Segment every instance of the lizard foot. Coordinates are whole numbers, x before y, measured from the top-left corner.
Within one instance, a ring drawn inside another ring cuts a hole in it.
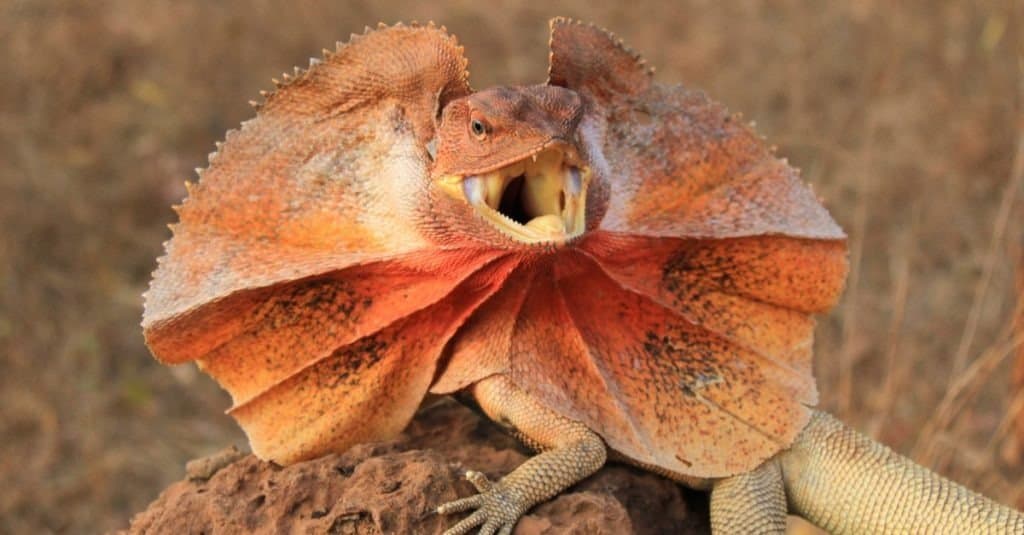
[[[483,473],[468,470],[464,477],[476,487],[479,494],[469,497],[456,500],[437,507],[437,513],[443,515],[475,509],[473,513],[450,528],[442,535],[464,535],[476,526],[480,526],[479,535],[510,535],[515,524],[522,515],[530,506],[525,496],[511,488],[502,481],[495,483],[490,481]]]

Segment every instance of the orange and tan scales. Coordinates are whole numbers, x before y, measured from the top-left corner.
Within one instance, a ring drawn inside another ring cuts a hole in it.
[[[369,31],[285,79],[259,104],[257,117],[231,132],[189,193],[146,298],[143,331],[157,359],[170,364],[195,361],[232,394],[235,416],[260,457],[287,464],[397,434],[429,393],[471,395],[488,415],[542,453],[497,483],[471,475],[481,494],[439,508],[444,512],[476,510],[448,532],[509,533],[521,513],[598,469],[609,454],[712,492],[712,523],[717,532],[746,532],[753,526],[777,526],[787,507],[837,531],[932,525],[980,527],[996,532],[1024,529],[1022,516],[940,479],[812,410],[818,397],[811,369],[812,315],[829,310],[841,293],[847,268],[845,236],[797,173],[748,126],[698,91],[654,83],[645,63],[608,33],[592,26],[555,18],[547,84],[471,90],[462,49],[441,27],[400,25]],[[827,507],[839,499],[851,502],[840,515]],[[890,488],[893,499],[877,504],[877,489]],[[966,512],[947,502],[977,504]]]

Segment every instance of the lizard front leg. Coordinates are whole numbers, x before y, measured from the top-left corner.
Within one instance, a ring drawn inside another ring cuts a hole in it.
[[[480,535],[510,534],[514,525],[523,514],[535,505],[552,497],[601,468],[607,459],[607,448],[598,435],[582,424],[564,417],[542,405],[516,386],[506,376],[494,375],[474,384],[471,391],[480,407],[489,418],[507,428],[528,446],[542,452],[528,460],[494,484],[480,473],[471,471],[466,476],[481,494],[440,505],[437,510],[440,515],[475,509],[473,513],[446,531],[444,535],[461,535],[480,525]]]

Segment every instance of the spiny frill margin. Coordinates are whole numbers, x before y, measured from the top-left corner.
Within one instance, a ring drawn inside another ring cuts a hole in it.
[[[147,343],[161,362],[178,363],[194,360],[232,394],[235,404],[231,412],[249,435],[256,454],[285,464],[357,443],[391,436],[407,423],[430,383],[440,350],[437,333],[453,329],[509,268],[501,257],[453,247],[440,250],[415,230],[416,209],[405,200],[420,197],[412,187],[428,188],[426,143],[433,135],[435,112],[444,101],[471,93],[462,48],[442,27],[398,24],[367,31],[293,75],[285,75],[275,91],[266,93],[256,118],[229,132],[197,184],[189,184],[187,200],[175,208],[179,218],[147,293],[143,324]],[[482,282],[456,292],[469,279]]]
[[[655,68],[647,63],[647,60],[629,46],[615,34],[594,24],[566,17],[554,17],[549,22],[549,56],[548,83],[552,85],[563,85],[560,80],[553,80],[552,76],[558,68],[555,63],[557,59],[554,45],[557,31],[567,28],[572,29],[586,28],[588,32],[599,35],[601,40],[612,45],[620,54],[618,53],[633,70],[649,80],[654,78]],[[579,57],[570,58],[578,61]],[[607,55],[601,59],[607,59]]]
[[[590,161],[607,180],[602,218],[579,242],[550,261],[530,264],[532,272],[513,276],[502,290],[472,317],[454,341],[452,358],[433,390],[441,393],[466,385],[483,371],[505,374],[541,402],[597,431],[613,449],[647,465],[694,477],[721,477],[747,471],[789,444],[806,423],[817,394],[811,369],[812,315],[829,309],[841,293],[847,269],[845,236],[800,177],[751,128],[699,92],[656,84],[640,58],[608,33],[593,26],[557,18],[552,24],[550,83],[578,91],[589,104],[581,129]]]

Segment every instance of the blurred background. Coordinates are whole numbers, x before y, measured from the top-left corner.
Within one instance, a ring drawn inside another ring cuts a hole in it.
[[[835,312],[820,321],[816,369],[824,407],[904,453],[1004,502],[1024,506],[1021,456],[1012,431],[1024,401],[1011,382],[1014,354],[1024,335],[1011,326],[1020,301],[1014,282],[1024,229],[1024,6],[1020,1],[747,1],[625,2],[615,7],[587,1],[456,1],[441,6],[400,2],[152,1],[115,0],[68,2],[1,0],[0,13],[0,208],[0,533],[97,532],[122,527],[166,485],[183,476],[183,462],[245,439],[224,411],[228,397],[193,367],[165,368],[152,360],[140,336],[141,299],[184,186],[225,132],[253,114],[247,103],[275,77],[377,21],[432,20],[445,24],[467,48],[474,87],[545,81],[548,17],[565,14],[610,28],[657,67],[659,80],[700,87],[751,121],[803,172],[850,235],[852,271],[845,297]]]

